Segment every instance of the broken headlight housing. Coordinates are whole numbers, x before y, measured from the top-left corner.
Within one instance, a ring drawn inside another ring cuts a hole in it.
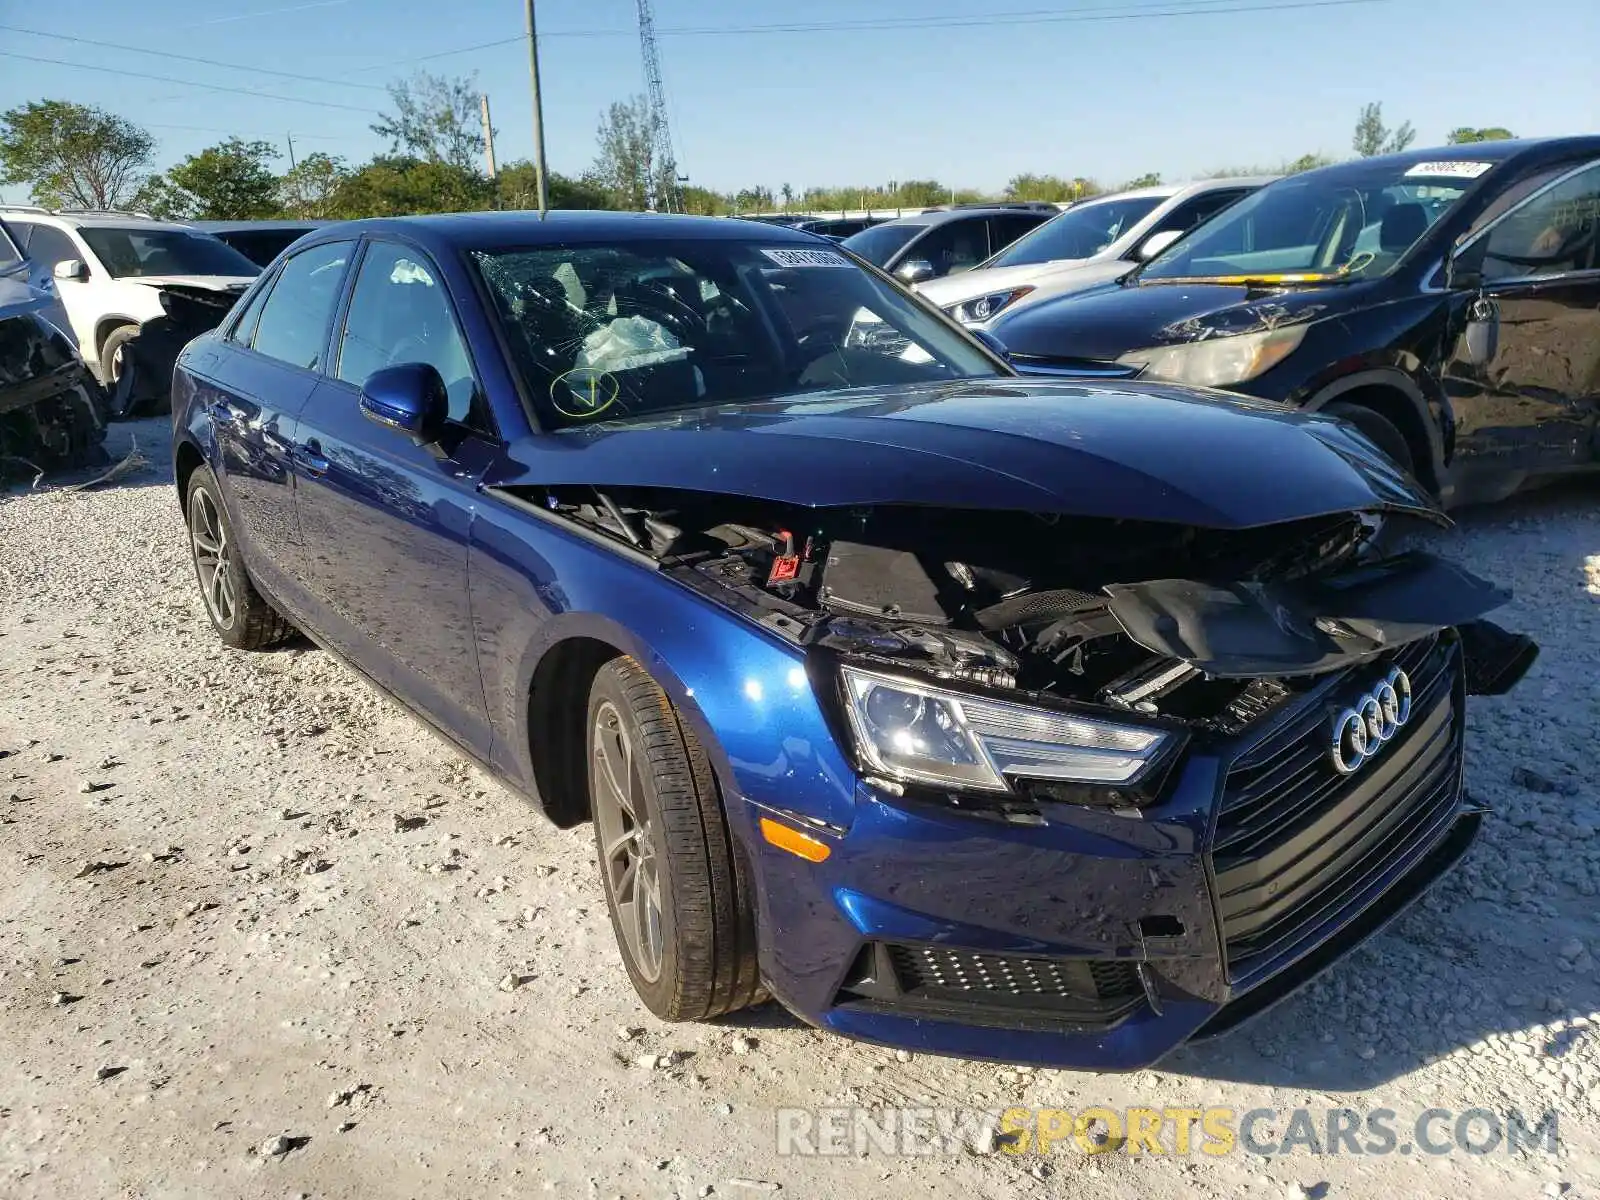
[[[981,697],[846,664],[841,669],[846,711],[861,758],[872,771],[892,781],[995,792],[1012,791],[1012,779],[1090,785],[1097,789],[1135,788],[1167,757],[1176,735],[1160,729],[1115,722]]]
[[[1143,368],[1142,377],[1206,387],[1224,387],[1256,378],[1283,360],[1299,346],[1306,332],[1305,324],[1244,334],[1219,336],[1198,341],[1131,351],[1118,357],[1118,363]]]

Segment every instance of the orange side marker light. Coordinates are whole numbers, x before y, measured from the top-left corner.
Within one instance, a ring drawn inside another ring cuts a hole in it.
[[[766,817],[762,817],[758,822],[763,838],[769,843],[810,862],[822,862],[831,855],[831,847],[825,842]]]

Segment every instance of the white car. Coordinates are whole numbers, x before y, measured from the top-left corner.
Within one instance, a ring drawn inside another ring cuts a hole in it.
[[[1227,207],[1271,181],[1272,176],[1222,179],[1128,191],[1079,203],[1025,235],[972,270],[915,285],[917,292],[969,327],[985,328],[1001,311],[1097,285],[1120,276]]]
[[[0,216],[20,242],[38,277],[32,281],[36,287],[51,279],[71,324],[71,332],[86,363],[107,387],[117,380],[123,345],[137,334],[141,323],[163,315],[159,286],[172,283],[241,293],[261,269],[217,238],[183,224],[161,222],[129,213],[58,211],[21,207],[0,208]]]

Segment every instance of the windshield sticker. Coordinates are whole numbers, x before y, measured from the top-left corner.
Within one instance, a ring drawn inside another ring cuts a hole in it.
[[[1406,177],[1427,176],[1474,179],[1479,178],[1493,167],[1494,163],[1477,161],[1442,161],[1416,163],[1405,172]]]
[[[818,267],[823,268],[848,268],[854,265],[840,253],[826,250],[786,249],[763,249],[761,253],[780,266],[794,268]]]
[[[620,389],[617,379],[608,372],[580,366],[557,377],[551,384],[550,393],[553,406],[563,415],[576,420],[591,420],[609,409],[618,398]]]

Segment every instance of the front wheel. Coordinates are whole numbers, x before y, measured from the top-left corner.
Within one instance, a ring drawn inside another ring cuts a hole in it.
[[[1399,428],[1387,418],[1373,409],[1360,404],[1344,402],[1334,402],[1321,411],[1345,420],[1361,431],[1389,457],[1409,474],[1416,475],[1416,464],[1409,445]]]
[[[660,688],[632,658],[621,657],[603,665],[592,684],[588,710],[588,785],[600,869],[614,931],[629,977],[642,1000],[656,1016],[669,1021],[705,1020],[743,1008],[762,998],[756,955],[753,908],[744,869],[723,813],[714,777],[705,753]]]

